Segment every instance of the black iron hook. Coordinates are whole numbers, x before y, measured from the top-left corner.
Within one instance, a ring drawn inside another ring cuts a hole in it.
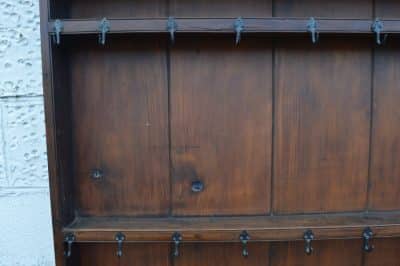
[[[384,24],[383,23],[380,19],[376,18],[371,27],[371,29],[376,35],[376,42],[379,46],[380,45],[384,44],[387,38],[387,34],[384,34],[383,40],[381,37],[381,34],[384,28]]]
[[[372,232],[371,228],[367,227],[368,228],[365,228],[362,234],[363,240],[363,250],[366,252],[372,252],[374,248],[374,246],[370,244],[370,241],[373,237],[373,230]]]
[[[101,45],[105,45],[106,39],[106,33],[110,31],[110,22],[105,18],[103,18],[100,23],[99,26],[99,32],[100,30],[99,38],[99,42]]]
[[[240,235],[240,237],[239,238],[242,244],[242,256],[244,257],[248,257],[249,254],[247,245],[249,240],[250,240],[250,235],[246,232],[248,231],[243,231]]]
[[[237,46],[240,43],[241,39],[241,33],[243,32],[244,28],[244,22],[242,18],[240,17],[238,18],[237,18],[234,24],[234,28],[236,35],[235,42]]]
[[[73,241],[74,243],[76,239],[74,235],[75,234],[70,233],[65,236],[64,241],[67,245],[67,249],[68,250],[64,251],[64,254],[66,258],[70,258],[71,256],[72,251],[72,247]]]
[[[303,239],[304,237],[305,243],[305,252],[307,255],[311,255],[313,251],[312,242],[315,238],[314,234],[313,234],[312,230],[307,230],[304,234]]]
[[[57,19],[54,22],[55,42],[58,46],[60,43],[60,37],[62,30],[63,32],[64,27],[63,22],[61,20]]]
[[[170,35],[170,38],[172,45],[175,41],[175,33],[177,29],[177,24],[174,17],[169,17],[167,23],[167,29]]]
[[[176,232],[172,235],[172,240],[174,243],[174,250],[173,255],[174,257],[178,257],[180,253],[179,252],[179,246],[182,240],[182,237],[180,233]]]
[[[122,255],[122,246],[123,240],[124,242],[126,238],[125,235],[120,232],[116,234],[115,239],[117,242],[117,253],[116,253],[118,257],[121,257]]]
[[[318,42],[319,40],[319,33],[317,29],[318,25],[317,21],[312,17],[311,17],[308,22],[307,25],[307,30],[311,35],[312,43],[314,44]]]

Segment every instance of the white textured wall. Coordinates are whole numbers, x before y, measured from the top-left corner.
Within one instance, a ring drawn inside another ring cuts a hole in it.
[[[35,265],[35,266],[54,265],[47,167],[41,69],[39,12],[39,0],[0,0],[0,266]]]

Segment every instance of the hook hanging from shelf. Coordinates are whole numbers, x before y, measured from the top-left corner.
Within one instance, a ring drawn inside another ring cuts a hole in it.
[[[60,37],[62,30],[63,32],[64,27],[63,22],[61,20],[57,19],[54,22],[54,28],[55,36],[54,34],[55,39],[55,43],[58,45],[60,44],[60,38],[62,37]]]
[[[381,37],[381,34],[384,28],[384,24],[383,23],[380,19],[376,18],[371,27],[371,29],[376,35],[376,42],[378,45],[382,45],[386,40],[387,36],[387,34],[384,34],[383,40]]]
[[[73,241],[74,243],[76,239],[74,234],[70,233],[68,234],[64,237],[64,241],[67,245],[67,249],[68,250],[64,251],[64,254],[66,258],[70,258],[71,256],[72,251],[72,247]]]
[[[372,252],[374,248],[374,246],[370,244],[370,241],[373,237],[373,230],[372,232],[371,228],[367,227],[368,228],[365,228],[362,234],[363,240],[363,250],[366,252]]]
[[[242,18],[240,17],[239,17],[235,20],[234,27],[234,28],[236,35],[235,41],[236,45],[240,45],[239,44],[241,40],[241,33],[243,32],[244,28],[244,22]]]
[[[311,17],[308,22],[307,25],[307,30],[311,35],[312,43],[314,44],[318,42],[319,40],[319,33],[317,29],[318,25],[317,21],[312,17]]]
[[[124,242],[126,238],[125,235],[120,232],[116,234],[115,239],[117,242],[117,253],[116,253],[118,257],[121,257],[122,255],[122,246],[123,240]]]
[[[180,233],[176,232],[172,235],[172,240],[174,243],[174,250],[173,255],[174,257],[178,257],[180,254],[179,250],[179,246],[182,240],[182,237]]]
[[[170,35],[170,38],[172,45],[175,41],[175,33],[177,29],[177,24],[174,17],[169,17],[167,23],[167,31],[168,31]]]
[[[99,42],[101,45],[105,45],[106,39],[106,33],[110,31],[110,22],[105,18],[104,18],[100,21],[99,28],[100,33],[99,36]]]
[[[250,241],[250,236],[247,231],[244,231],[240,234],[239,238],[242,244],[242,256],[246,258],[249,256],[248,248],[247,246],[249,239]]]
[[[313,234],[312,230],[308,230],[304,233],[303,238],[305,241],[305,252],[307,255],[311,255],[313,251],[312,242],[315,238],[314,233]]]

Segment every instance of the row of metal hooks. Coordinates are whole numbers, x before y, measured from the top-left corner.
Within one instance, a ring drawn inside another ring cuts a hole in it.
[[[379,46],[384,43],[387,37],[387,33],[382,36],[382,34],[384,27],[383,22],[379,19],[375,19],[371,27],[371,31],[376,34],[376,42]],[[111,22],[104,17],[100,22],[98,27],[99,35],[99,43],[104,46],[106,42],[106,34],[110,31],[111,27]],[[311,40],[315,45],[319,40],[318,22],[312,16],[308,21],[306,26],[307,32],[309,32],[311,36]],[[235,42],[237,46],[240,43],[242,34],[245,29],[245,24],[244,20],[240,16],[233,22],[233,31],[236,33]],[[166,30],[169,32],[171,43],[175,43],[175,34],[178,29],[178,24],[174,17],[169,17],[167,21]],[[57,45],[59,45],[61,40],[60,36],[64,28],[63,24],[61,20],[57,19],[54,24],[54,40]]]
[[[366,252],[371,252],[375,247],[370,243],[373,236],[373,231],[368,227],[363,230],[362,234],[363,242],[362,246],[362,250]],[[316,238],[312,230],[305,230],[303,237],[305,245],[304,247],[304,251],[307,255],[311,255],[314,250],[312,243]],[[239,236],[239,240],[242,245],[242,257],[249,257],[248,244],[251,239],[250,234],[246,231],[242,231]],[[182,236],[179,232],[175,232],[171,238],[174,248],[173,247],[172,257],[179,257],[180,253],[179,249],[180,245],[183,240]],[[69,258],[72,254],[72,245],[76,240],[75,234],[70,233],[65,236],[66,249],[64,253],[65,257]],[[115,240],[117,244],[117,248],[116,255],[120,258],[123,254],[122,249],[123,243],[126,239],[125,235],[120,232],[115,235]]]

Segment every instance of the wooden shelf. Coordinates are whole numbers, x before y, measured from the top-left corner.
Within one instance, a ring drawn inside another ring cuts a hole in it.
[[[123,232],[128,242],[156,242],[170,241],[172,233],[177,232],[182,233],[183,241],[210,242],[218,241],[231,242],[238,241],[240,233],[245,229],[250,235],[252,241],[272,241],[301,240],[306,229],[310,229],[314,232],[316,240],[329,239],[344,239],[361,238],[362,232],[366,227],[370,227],[377,238],[400,236],[400,213],[366,213],[362,214],[342,214],[279,216],[219,217],[167,218],[88,218],[80,217],[63,229],[63,233],[71,233],[75,234],[77,242],[114,242],[116,232]]]
[[[307,28],[308,18],[243,18],[244,24],[244,33],[303,33],[307,32]],[[223,18],[176,18],[177,28],[177,33],[233,33],[235,18],[227,19]],[[167,33],[167,18],[163,19],[110,19],[110,29],[109,33]],[[360,34],[373,33],[371,29],[374,20],[362,19],[317,19],[317,31],[321,33],[335,33]],[[62,34],[87,34],[98,33],[100,20],[63,20],[63,29]],[[382,20],[384,27],[381,33],[400,33],[400,20]],[[48,33],[54,33],[54,21],[48,22]]]

